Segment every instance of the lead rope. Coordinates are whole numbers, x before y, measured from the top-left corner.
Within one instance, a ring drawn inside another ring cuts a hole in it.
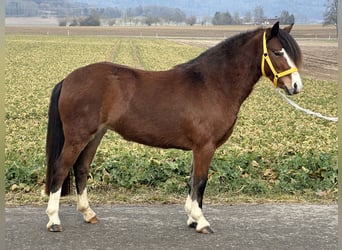
[[[282,93],[280,89],[276,88],[276,90],[289,104],[293,106],[297,109],[302,111],[308,114],[316,116],[316,117],[324,119],[330,121],[336,122],[338,121],[338,117],[335,117],[325,116],[317,112],[314,112],[308,109],[303,108],[301,107],[293,101],[286,96],[286,95]]]

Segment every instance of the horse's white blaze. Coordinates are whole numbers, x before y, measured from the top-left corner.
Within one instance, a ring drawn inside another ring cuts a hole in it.
[[[93,218],[97,215],[96,214],[90,207],[88,201],[87,194],[87,190],[86,187],[80,195],[77,195],[77,210],[81,212],[83,215],[85,221],[88,222]]]
[[[194,222],[197,222],[196,230],[199,231],[200,231],[204,228],[210,226],[209,222],[206,219],[203,214],[202,210],[199,206],[198,202],[191,199],[190,195],[188,195],[185,205],[185,210],[187,213],[189,217],[187,224],[190,225]]]
[[[55,224],[56,225],[60,225],[60,219],[58,214],[59,210],[59,204],[61,193],[61,187],[57,192],[53,193],[50,192],[48,204],[48,206],[46,210],[46,214],[47,214],[49,218],[49,223],[48,221],[47,228],[48,228]]]
[[[297,71],[298,72],[294,72],[291,74],[292,84],[292,88],[295,88],[295,83],[297,87],[297,92],[299,92],[301,91],[303,86],[301,78],[299,72]],[[288,65],[292,68],[296,68],[296,66],[293,61],[288,55],[285,49],[283,47],[282,51],[284,54],[284,56],[287,61]]]

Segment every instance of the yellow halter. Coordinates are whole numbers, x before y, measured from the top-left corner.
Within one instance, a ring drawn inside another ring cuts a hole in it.
[[[265,61],[266,61],[274,76],[273,82],[275,86],[276,88],[277,86],[278,79],[284,76],[291,74],[295,72],[299,72],[298,71],[297,67],[291,68],[280,73],[278,73],[275,69],[269,56],[266,44],[266,30],[263,35],[263,54],[262,58],[261,67],[262,75],[266,77],[268,76],[265,73]],[[269,77],[268,78],[271,80]]]

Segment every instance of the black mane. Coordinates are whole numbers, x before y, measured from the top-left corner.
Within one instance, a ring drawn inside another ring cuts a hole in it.
[[[201,53],[201,54],[185,63],[175,66],[178,67],[185,67],[192,66],[198,63],[202,60],[208,61],[212,63],[220,62],[220,59],[224,60],[231,57],[236,53],[236,49],[241,47],[253,37],[257,33],[264,29],[260,28],[255,30],[251,31],[244,32],[233,36],[226,39],[214,46]],[[278,36],[280,42],[292,60],[293,60],[297,67],[301,67],[302,63],[302,54],[300,49],[297,43],[290,34],[282,29],[279,29]],[[262,44],[259,45],[262,46]]]
[[[200,61],[203,59],[208,60],[212,63],[214,63],[221,60],[218,59],[224,59],[228,57],[228,58],[235,54],[236,52],[236,48],[239,48],[251,39],[255,34],[256,33],[260,31],[262,29],[256,29],[256,30],[244,32],[233,36],[226,39],[222,41],[216,45],[210,48],[203,52],[198,56],[183,64],[179,65],[179,66],[183,65],[184,66],[188,65],[188,66]]]

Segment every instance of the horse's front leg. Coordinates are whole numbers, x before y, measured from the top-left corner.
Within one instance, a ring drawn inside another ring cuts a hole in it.
[[[213,233],[209,223],[204,216],[202,209],[202,205],[203,197],[207,181],[210,162],[216,148],[208,146],[198,150],[193,150],[193,164],[189,184],[189,194],[186,201],[185,206],[185,210],[189,216],[187,223],[189,227],[195,227],[197,232],[204,233]]]

